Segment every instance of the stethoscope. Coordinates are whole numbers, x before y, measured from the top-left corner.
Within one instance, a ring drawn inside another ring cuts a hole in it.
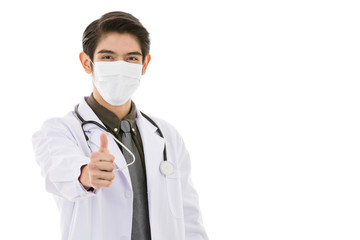
[[[78,118],[81,122],[81,127],[86,140],[88,146],[91,152],[92,152],[92,150],[89,143],[89,138],[85,132],[84,127],[87,124],[93,124],[105,131],[106,133],[110,134],[113,139],[118,143],[130,154],[133,159],[132,162],[129,163],[113,171],[117,171],[121,170],[122,171],[127,168],[135,162],[135,157],[133,153],[122,143],[104,126],[99,123],[99,122],[91,120],[87,121],[84,120],[78,111],[79,104],[77,104],[74,111]],[[172,175],[174,171],[174,167],[172,163],[168,161],[167,160],[166,144],[165,142],[163,153],[163,160],[160,165],[160,171],[166,176]],[[155,122],[149,117],[145,114],[141,112],[142,115],[152,124],[156,127],[157,127],[160,137],[164,138],[162,132]]]

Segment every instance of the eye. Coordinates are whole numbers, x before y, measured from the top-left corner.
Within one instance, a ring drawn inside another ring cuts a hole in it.
[[[113,58],[113,57],[109,55],[104,55],[106,56],[102,56],[102,59],[107,60],[112,60]]]
[[[135,56],[131,56],[127,57],[127,60],[125,61],[132,63],[140,63],[140,58]]]

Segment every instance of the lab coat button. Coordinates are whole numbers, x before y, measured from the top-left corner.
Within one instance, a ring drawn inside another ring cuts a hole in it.
[[[125,190],[125,196],[126,198],[130,198],[132,194],[131,195],[131,191],[127,190],[126,192]]]
[[[127,236],[123,236],[119,239],[122,240],[129,240],[130,238],[125,237]]]

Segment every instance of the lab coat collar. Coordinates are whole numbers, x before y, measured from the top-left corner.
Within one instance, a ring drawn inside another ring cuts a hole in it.
[[[144,127],[143,130],[146,130],[152,133],[153,133],[157,132],[158,128],[151,123],[146,119],[145,118],[142,114],[137,108],[136,111],[136,122],[139,129],[139,126],[143,126]]]
[[[79,102],[78,111],[79,113],[85,121],[95,121],[105,127],[105,126],[93,111],[90,107],[86,101],[88,97],[84,97],[80,103]],[[89,131],[93,129],[94,128],[99,128],[99,127],[93,124],[88,124],[84,125],[84,131]]]

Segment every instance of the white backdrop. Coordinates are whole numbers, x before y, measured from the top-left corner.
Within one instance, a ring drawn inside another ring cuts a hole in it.
[[[210,239],[293,239],[360,239],[360,212],[359,171],[360,117],[359,110],[360,8],[356,1],[338,0],[264,1],[197,1],[193,0],[173,1],[24,1],[1,2],[0,11],[1,127],[1,196],[0,201],[1,239],[60,239],[59,214],[51,194],[47,193],[32,151],[31,136],[47,118],[63,116],[91,91],[91,79],[84,72],[78,59],[83,31],[89,23],[109,11],[120,10],[129,12],[138,17],[151,34],[151,48],[152,60],[140,87],[133,99],[141,110],[148,114],[162,118],[173,124],[183,136],[192,158],[193,180],[198,191],[205,225]]]

